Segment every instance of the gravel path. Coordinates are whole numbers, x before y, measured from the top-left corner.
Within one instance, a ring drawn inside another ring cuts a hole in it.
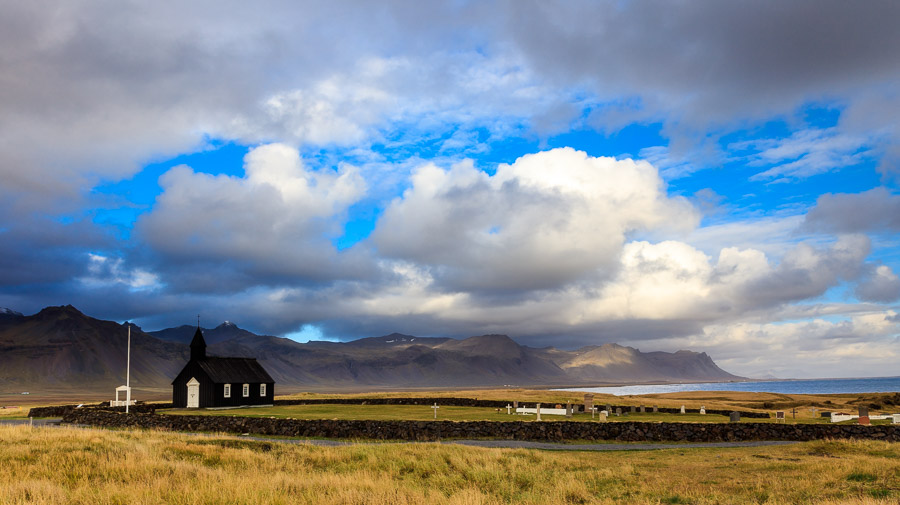
[[[757,447],[764,446],[773,446],[793,444],[798,442],[785,441],[720,442],[698,443],[617,443],[575,444],[504,440],[460,440],[456,441],[441,442],[472,446],[498,448],[520,448],[545,450],[596,451],[657,450],[668,449],[703,448]]]
[[[613,443],[579,444],[525,441],[507,440],[449,440],[436,442],[423,442],[446,445],[460,445],[491,448],[517,448],[543,450],[570,451],[637,451],[673,449],[705,448],[756,447],[785,445],[799,443],[790,441],[715,442],[703,443]],[[234,437],[244,440],[298,444],[305,444],[330,447],[369,444],[410,443],[414,442],[372,442],[350,441],[318,439],[293,439],[271,438],[243,435]],[[60,418],[43,418],[34,420],[34,426],[59,426]],[[9,419],[0,421],[0,425],[20,425],[29,423],[29,419]],[[204,433],[190,433],[191,435],[218,438],[223,436]]]
[[[609,451],[652,450],[702,448],[757,447],[786,445],[798,443],[791,441],[716,442],[704,443],[609,443],[581,444],[504,440],[448,440],[435,442],[381,441],[366,442],[319,439],[280,439],[241,435],[239,439],[248,440],[297,444],[305,444],[330,447],[369,444],[393,444],[426,443],[446,445],[460,445],[490,448],[516,448],[542,450],[571,451]],[[194,434],[198,435],[215,436],[206,434]]]
[[[61,418],[41,418],[33,420],[33,426],[57,426],[60,424]],[[31,421],[28,419],[4,419],[0,421],[0,425],[28,425]]]

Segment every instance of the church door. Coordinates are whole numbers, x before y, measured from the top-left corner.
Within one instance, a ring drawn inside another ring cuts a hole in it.
[[[196,378],[192,377],[187,384],[187,408],[199,408],[199,383]]]

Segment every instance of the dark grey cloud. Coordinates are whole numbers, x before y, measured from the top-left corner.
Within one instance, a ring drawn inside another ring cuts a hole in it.
[[[816,206],[808,212],[800,229],[807,231],[835,233],[850,233],[891,231],[900,231],[900,196],[883,187],[878,187],[871,190],[854,194],[826,194],[819,197]]]
[[[31,217],[23,220],[11,223],[5,228],[0,228],[0,284],[8,291],[20,285],[39,285],[51,291],[55,289],[53,285],[57,283],[64,283],[75,277],[86,273],[89,260],[89,255],[92,251],[105,249],[114,245],[114,240],[99,231],[89,223],[82,221],[66,224],[50,219]]]
[[[869,265],[865,272],[855,291],[856,296],[863,301],[888,303],[896,301],[900,298],[900,278],[893,272],[891,268],[885,265]]]
[[[631,3],[601,4],[595,2],[531,3],[510,2],[505,26],[526,57],[543,75],[554,76],[561,81],[584,81],[602,96],[635,96],[640,106],[661,112],[666,109],[687,122],[704,124],[726,122],[737,116],[756,117],[785,112],[805,102],[828,98],[895,80],[900,74],[900,36],[894,26],[900,12],[900,5],[889,1],[871,2],[861,5],[837,1],[811,2],[786,2],[771,1],[743,3],[703,1],[678,3]]]
[[[858,278],[863,269],[864,260],[870,252],[870,241],[864,236],[846,236],[827,250],[817,251],[808,246],[802,245],[787,253],[777,267],[768,275],[747,284],[741,296],[752,308],[770,307],[785,303],[813,298],[821,295],[842,280],[853,280]]]

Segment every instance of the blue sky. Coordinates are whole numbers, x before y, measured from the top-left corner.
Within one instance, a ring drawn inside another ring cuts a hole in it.
[[[255,332],[296,338],[342,340],[392,333],[459,337],[502,332],[527,345],[570,348],[614,342],[647,350],[704,350],[729,372],[750,376],[813,377],[899,374],[900,306],[900,129],[898,5],[888,1],[856,5],[827,1],[813,4],[695,2],[686,4],[580,2],[304,3],[149,5],[108,2],[64,6],[8,2],[0,29],[0,178],[0,306],[30,314],[47,305],[72,304],[94,317],[134,321],[148,330],[190,323],[198,312],[209,327],[227,319]]]

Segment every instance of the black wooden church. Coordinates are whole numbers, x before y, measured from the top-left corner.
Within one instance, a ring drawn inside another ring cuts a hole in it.
[[[199,326],[190,344],[190,359],[183,369],[173,381],[173,405],[178,408],[197,408],[272,405],[274,397],[274,381],[255,358],[211,357],[206,356],[206,344]]]

